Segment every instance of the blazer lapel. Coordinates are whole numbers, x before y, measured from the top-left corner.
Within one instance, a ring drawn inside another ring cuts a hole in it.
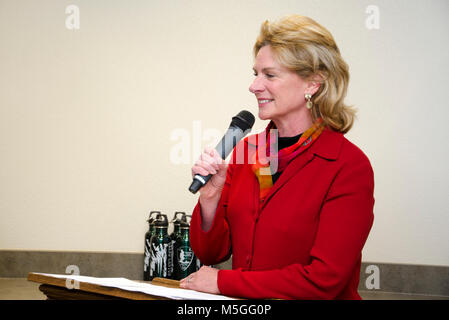
[[[315,155],[331,161],[337,159],[340,151],[343,140],[343,135],[326,128],[312,146],[305,151],[290,162],[273,186],[271,188],[262,205],[261,210],[265,207],[267,202],[274,196],[279,189],[310,162],[312,161]]]
[[[262,205],[262,210],[266,204],[276,193],[282,186],[286,183],[296,174],[308,164],[313,159],[314,155],[311,148],[305,150],[304,153],[292,160],[284,170],[278,179],[271,188],[265,199],[264,203]]]

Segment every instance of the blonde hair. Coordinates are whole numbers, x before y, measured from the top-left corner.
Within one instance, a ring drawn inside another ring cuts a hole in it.
[[[344,61],[336,44],[330,32],[312,19],[301,15],[292,15],[283,18],[279,21],[270,23],[268,20],[263,23],[258,37],[254,46],[254,57],[263,46],[269,45],[273,51],[276,60],[285,67],[296,72],[301,78],[321,83],[319,89],[312,98],[313,105],[311,112],[313,120],[322,117],[325,124],[335,131],[345,133],[349,131],[353,124],[356,110],[344,104],[344,99],[346,95],[349,79],[348,65]]]

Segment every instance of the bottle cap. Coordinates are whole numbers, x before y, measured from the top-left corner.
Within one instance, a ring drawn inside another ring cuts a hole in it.
[[[159,213],[154,221],[155,228],[156,227],[168,227],[168,220],[166,215],[164,214]]]
[[[158,211],[150,211],[149,215],[149,219],[148,217],[147,222],[151,223],[150,224],[154,221],[153,214],[159,214],[162,212]]]
[[[186,217],[185,219],[186,213],[184,212],[182,212],[176,211],[173,220],[171,222],[175,225],[179,225],[181,221],[186,221]],[[177,218],[179,214],[180,216],[181,214],[181,218]]]

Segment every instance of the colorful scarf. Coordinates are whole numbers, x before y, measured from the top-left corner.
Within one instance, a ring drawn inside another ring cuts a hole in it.
[[[265,131],[266,144],[262,141],[258,141],[258,149],[255,153],[252,160],[252,170],[258,179],[260,188],[260,199],[264,199],[273,185],[272,174],[283,171],[292,160],[311,146],[314,141],[316,141],[319,136],[325,128],[322,118],[318,118],[309,129],[306,130],[301,136],[298,142],[291,146],[283,149],[277,152],[277,131],[273,122],[270,122]]]

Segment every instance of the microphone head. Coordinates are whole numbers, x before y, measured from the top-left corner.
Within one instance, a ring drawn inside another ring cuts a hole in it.
[[[251,112],[244,110],[242,110],[235,116],[232,119],[230,126],[237,127],[241,129],[241,130],[245,132],[247,130],[252,128],[255,122],[255,118],[253,114]]]

